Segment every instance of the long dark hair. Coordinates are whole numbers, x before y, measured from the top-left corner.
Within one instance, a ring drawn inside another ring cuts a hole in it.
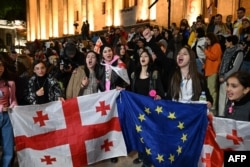
[[[239,83],[245,88],[250,87],[250,73],[245,71],[238,71],[230,75],[227,79],[228,80],[230,78],[234,78],[238,79]]]
[[[151,53],[147,50],[149,49],[143,48],[142,52],[140,53],[139,58],[143,53],[147,53],[149,57],[149,62],[147,70],[148,74],[152,73],[154,69],[153,63],[154,65],[152,54],[149,54]],[[141,71],[142,67],[140,61],[139,61],[135,70],[135,77],[138,78],[139,78]]]
[[[212,32],[208,32],[206,35],[206,36],[211,42],[210,46],[211,45],[212,47],[215,43],[219,43],[219,40],[217,36]]]
[[[104,58],[103,60],[103,52],[105,48],[106,47],[110,48],[112,50],[113,54],[113,59],[115,55],[114,50],[114,48],[109,44],[106,43],[104,44],[100,47],[100,56],[103,62]],[[115,61],[113,64],[115,67],[118,63],[118,61]]]
[[[199,99],[200,94],[202,90],[202,86],[201,84],[202,80],[202,76],[199,73],[197,69],[196,61],[196,57],[195,54],[189,46],[185,46],[180,49],[181,51],[183,48],[187,49],[188,52],[190,57],[189,72],[189,79],[193,80],[192,81],[193,97],[190,99],[194,101]],[[168,93],[169,93],[172,98],[176,100],[179,100],[179,94],[181,90],[180,88],[181,86],[182,78],[181,71],[179,66],[177,66],[177,68],[173,75],[171,79],[170,85],[170,89]],[[177,63],[177,55],[175,58]]]
[[[96,58],[96,62],[97,60],[94,70],[95,74],[97,74],[99,69],[100,57],[100,55],[95,52],[91,50],[86,53],[85,61],[84,59],[86,66],[84,69],[85,72],[87,77],[89,77],[90,72],[88,68],[87,67],[86,58],[89,53],[91,53],[95,54]]]
[[[10,80],[8,70],[5,63],[1,57],[0,58],[0,62],[4,67],[4,71],[1,77],[0,76],[0,80],[2,80],[6,83],[4,84],[8,86],[8,81]]]

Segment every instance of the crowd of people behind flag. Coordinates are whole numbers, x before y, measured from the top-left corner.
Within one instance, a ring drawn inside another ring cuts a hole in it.
[[[202,16],[198,16],[194,25],[190,26],[186,19],[182,19],[179,25],[172,23],[170,29],[147,25],[142,27],[132,27],[129,33],[122,27],[110,27],[109,31],[102,34],[95,34],[91,40],[85,26],[82,39],[66,38],[61,41],[51,41],[48,47],[41,41],[35,40],[32,50],[24,49],[20,55],[15,56],[11,53],[1,53],[1,80],[5,85],[1,86],[0,96],[1,108],[0,115],[9,121],[7,111],[13,106],[6,98],[15,94],[18,105],[42,104],[58,100],[64,101],[74,97],[95,93],[99,91],[103,92],[115,89],[132,91],[136,93],[151,97],[156,100],[163,99],[187,103],[193,101],[199,101],[200,95],[205,92],[208,110],[214,115],[246,121],[250,121],[249,99],[250,89],[250,17],[247,17],[245,8],[241,7],[237,10],[237,20],[231,25],[222,22],[222,14],[217,14],[211,18],[211,22],[207,26]],[[5,158],[8,154],[3,154],[1,160],[1,166],[6,167],[11,163],[11,158]],[[144,167],[150,166],[147,159],[139,157],[133,162],[138,163],[143,162]],[[17,91],[6,91],[6,84],[11,88],[16,85],[6,83],[12,80],[16,82]],[[6,135],[1,135],[1,142],[4,151],[5,147]],[[12,127],[9,123],[2,122],[1,129],[5,126]],[[7,70],[11,74],[2,77]],[[15,143],[10,140],[12,147]],[[114,163],[119,159],[112,159]],[[2,134],[6,131],[2,129]]]

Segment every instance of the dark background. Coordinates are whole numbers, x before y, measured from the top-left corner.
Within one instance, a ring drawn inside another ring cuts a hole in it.
[[[26,21],[26,0],[0,0],[0,19],[2,19],[10,21],[17,20],[21,20]]]

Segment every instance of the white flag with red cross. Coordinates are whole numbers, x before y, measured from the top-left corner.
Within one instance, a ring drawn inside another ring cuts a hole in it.
[[[238,121],[230,119],[215,117],[211,117],[212,116],[209,117],[210,121],[207,131],[199,164],[198,166],[201,167],[222,167],[224,162],[224,151],[245,151],[250,150],[250,122],[242,121]]]
[[[120,92],[116,90],[111,91],[88,95],[70,99],[62,103],[58,101],[40,105],[20,106],[15,107],[12,112],[9,113],[14,131],[18,159],[20,167],[36,166],[37,167],[51,166],[56,167],[78,167],[94,163],[109,158],[121,156],[126,156],[127,152],[120,126],[117,112],[116,99]]]

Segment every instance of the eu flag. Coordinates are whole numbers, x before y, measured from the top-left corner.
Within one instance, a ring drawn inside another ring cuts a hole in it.
[[[126,91],[121,91],[120,95],[117,99],[118,112],[120,121],[128,152],[135,150],[142,152],[147,155],[155,167],[197,167],[204,140],[206,129],[208,124],[207,115],[207,108],[205,104],[187,104],[163,100],[154,100],[150,97],[145,96]]]

